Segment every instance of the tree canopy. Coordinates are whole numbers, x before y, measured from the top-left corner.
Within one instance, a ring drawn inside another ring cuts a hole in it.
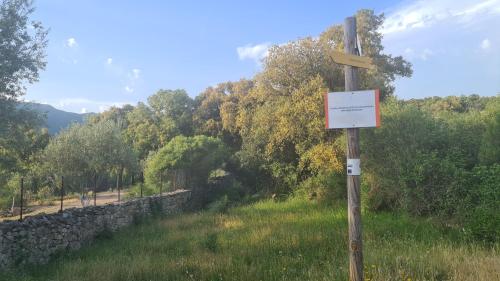
[[[38,80],[39,75],[39,71],[44,69],[46,65],[45,56],[45,49],[47,45],[47,30],[43,28],[40,22],[28,20],[34,9],[32,0],[2,0],[0,3],[0,43],[0,62],[0,100],[17,97],[23,94],[25,90],[25,83],[32,83]]]

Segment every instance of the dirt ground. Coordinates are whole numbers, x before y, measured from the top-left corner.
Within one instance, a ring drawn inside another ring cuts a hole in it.
[[[26,207],[32,211],[23,213],[23,218],[30,216],[36,215],[42,213],[49,214],[58,212],[60,209],[60,200],[54,200],[52,204],[48,205],[33,205],[33,202]],[[104,191],[106,192],[98,192],[96,198],[96,205],[103,205],[118,202],[118,192]],[[79,197],[75,197],[71,198],[68,198],[63,201],[63,209],[76,208],[81,208],[83,207]],[[9,220],[18,220],[20,216],[14,216],[10,217],[0,217],[0,221]],[[126,200],[127,190],[122,190],[120,194],[121,200]],[[90,206],[94,205],[93,197],[91,195],[88,202]]]

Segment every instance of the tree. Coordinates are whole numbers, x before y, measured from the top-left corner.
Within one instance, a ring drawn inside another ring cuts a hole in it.
[[[0,187],[14,174],[26,170],[29,164],[29,159],[43,143],[47,136],[46,132],[40,130],[41,117],[25,108],[19,108],[15,99],[25,93],[27,83],[32,83],[38,80],[40,70],[45,68],[45,54],[47,30],[43,28],[40,22],[28,20],[34,10],[32,0],[1,0],[0,5]]]
[[[238,154],[244,165],[251,163],[272,177],[268,184],[288,190],[312,173],[322,173],[309,165],[317,163],[309,159],[313,154],[318,155],[320,148],[329,157],[321,157],[333,164],[344,159],[335,151],[334,144],[339,136],[339,132],[328,132],[324,130],[324,105],[323,94],[328,91],[344,91],[343,66],[334,62],[331,57],[332,50],[343,50],[342,25],[335,25],[325,31],[317,38],[310,37],[271,47],[268,55],[263,62],[263,71],[255,76],[253,86],[246,95],[237,97],[229,96],[221,107],[222,126],[241,136],[241,150]],[[364,55],[374,59],[376,67],[372,70],[360,70],[362,88],[380,88],[384,98],[391,96],[394,89],[392,83],[396,76],[411,76],[411,65],[401,57],[393,57],[383,53],[382,36],[378,31],[383,21],[383,16],[377,16],[372,11],[362,10],[357,13],[359,35]]]
[[[216,88],[210,87],[196,97],[193,116],[193,126],[195,133],[200,135],[202,134],[215,137],[222,137],[223,133],[223,129],[222,120],[220,114],[220,108],[226,97],[226,90],[225,83],[220,83]]]
[[[127,104],[122,107],[117,107],[113,106],[109,109],[97,115],[93,115],[89,116],[88,121],[90,123],[96,123],[108,120],[110,120],[118,124],[119,124],[122,129],[126,128],[128,125],[127,115],[135,109],[132,105]]]
[[[193,189],[194,192],[200,191],[207,183],[210,172],[220,167],[228,157],[227,151],[223,143],[219,139],[200,135],[192,137],[178,136],[174,138],[157,152],[148,159],[145,174],[147,183],[158,187],[160,183],[160,174],[164,176],[165,182],[170,179],[170,185]],[[175,181],[182,181],[180,185],[175,183]]]
[[[11,183],[21,176],[25,176],[36,166],[38,155],[44,148],[48,142],[49,138],[47,129],[41,128],[42,118],[38,114],[26,107],[17,105],[13,102],[7,100],[0,111],[0,187],[5,186],[9,181]],[[14,189],[12,194],[4,194],[4,190],[0,190],[0,197],[7,197],[19,193]],[[20,187],[17,181],[16,188]]]
[[[151,151],[154,151],[160,148],[163,141],[164,141],[160,136],[160,130],[158,120],[151,109],[145,104],[140,102],[135,108],[126,115],[128,125],[125,129],[125,139],[133,148],[140,159],[145,160]]]
[[[119,125],[112,121],[107,120],[94,124],[74,125],[67,130],[63,131],[51,140],[45,150],[43,160],[46,167],[45,172],[58,177],[62,175],[66,177],[74,176],[87,179],[95,184],[93,181],[97,176],[104,177],[113,171],[120,174],[126,169],[134,172],[137,168],[137,160],[133,152],[131,147],[124,142]]]
[[[29,0],[3,0],[0,4],[0,43],[0,82],[0,100],[18,97],[23,94],[26,88],[25,83],[32,83],[38,80],[40,70],[44,69],[46,65],[45,54],[47,30],[44,29],[40,22],[33,21],[29,22],[29,17],[34,12],[33,1]]]
[[[162,139],[162,143],[166,143],[172,138],[178,135],[185,135],[187,136],[192,135],[193,128],[192,127],[193,100],[189,97],[185,91],[180,89],[176,90],[160,90],[155,95],[148,97],[148,102],[152,109],[159,123],[160,132],[160,136]]]

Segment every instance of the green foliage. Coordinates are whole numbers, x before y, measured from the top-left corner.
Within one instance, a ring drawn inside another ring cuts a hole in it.
[[[134,185],[128,189],[128,193],[129,198],[137,198],[141,196],[141,187],[142,189],[142,195],[145,196],[149,196],[154,195],[159,193],[159,188],[149,185],[143,183],[139,183]]]
[[[500,164],[500,97],[497,97],[494,101],[490,103],[485,113],[487,119],[486,124],[486,128],[483,137],[480,150],[480,158],[482,163],[487,164]]]
[[[472,238],[490,243],[500,241],[500,213],[498,210],[498,204],[500,201],[500,164],[495,164],[491,166],[479,166],[474,168],[467,178],[467,183],[470,187],[470,191],[464,199],[461,213],[465,218],[465,232]]]
[[[0,41],[3,42],[0,46],[0,85],[0,100],[18,97],[24,93],[26,89],[26,83],[32,83],[38,80],[39,75],[39,71],[44,69],[46,65],[45,56],[45,49],[47,45],[47,30],[44,29],[40,22],[34,21],[30,21],[30,16],[34,12],[33,1],[27,0],[5,0],[0,2]],[[8,44],[5,42],[16,42]]]
[[[467,147],[471,139],[456,137],[470,135],[461,133],[466,131],[467,127],[451,126],[448,122],[435,118],[430,114],[410,104],[395,101],[391,101],[383,106],[383,126],[375,130],[364,130],[362,136],[363,144],[362,149],[365,160],[366,179],[371,189],[368,194],[369,206],[374,209],[395,209],[402,208],[413,214],[422,215],[437,214],[441,212],[448,212],[447,207],[450,203],[445,201],[454,192],[454,188],[460,185],[460,175],[465,167],[469,152],[461,148]]]
[[[312,200],[317,200],[318,203],[322,204],[331,205],[340,200],[345,200],[347,197],[346,181],[346,177],[345,173],[333,173],[321,173],[314,176],[308,178],[300,183],[299,189],[295,192],[298,194],[303,193],[302,196],[306,197]]]
[[[162,139],[160,139],[160,131],[158,122],[154,115],[153,111],[146,104],[139,102],[136,107],[126,115],[128,125],[124,131],[125,140],[131,145],[141,160],[146,159],[150,152],[159,149]]]
[[[165,143],[172,138],[180,134],[188,136],[192,134],[192,121],[193,101],[184,90],[177,89],[179,90],[161,90],[148,98],[148,102],[159,122],[160,135],[165,140],[161,143]]]
[[[241,138],[241,150],[238,156],[244,168],[256,171],[261,174],[262,184],[277,192],[288,192],[304,179],[335,167],[344,166],[344,158],[334,144],[341,133],[324,130],[324,93],[328,91],[340,90],[344,88],[343,66],[336,64],[331,57],[331,52],[343,48],[342,25],[334,25],[317,38],[309,37],[270,48],[269,54],[263,62],[263,71],[254,77],[255,82],[246,95],[239,95],[232,99],[230,94],[221,107],[223,126],[229,130],[237,131]],[[394,57],[383,53],[382,36],[378,31],[383,22],[383,15],[377,16],[372,11],[362,10],[357,13],[358,30],[365,55],[373,58],[377,66],[375,70],[360,70],[362,88],[381,88],[383,98],[391,96],[394,88],[391,84],[397,76],[407,77],[412,75],[411,65],[401,57]]]
[[[495,108],[500,98],[485,98],[485,104],[481,100],[462,98],[446,100],[444,108],[449,108],[449,101],[454,101],[454,110],[436,110],[434,102],[442,102],[440,98],[429,103],[389,101],[382,107],[383,121],[382,127],[375,130],[364,130],[362,137],[362,148],[364,159],[364,179],[368,185],[367,199],[369,208],[377,210],[390,209],[404,210],[414,215],[434,215],[463,226],[469,237],[486,241],[497,241],[499,229],[495,206],[498,202],[500,187],[498,179],[498,165],[495,157],[497,149],[495,142],[497,112]],[[473,101],[473,105],[464,104],[463,101]]]
[[[204,135],[216,137],[223,137],[222,124],[222,119],[220,115],[220,107],[224,101],[225,97],[225,84],[220,84],[216,89],[210,87],[195,98],[195,110],[193,116],[193,122],[195,133],[199,135]]]
[[[145,172],[146,183],[151,185],[158,186],[160,182],[160,174],[164,175],[164,181],[173,180],[174,173],[181,172],[185,177],[183,188],[200,188],[206,185],[211,171],[221,166],[228,157],[226,148],[220,140],[212,137],[202,136],[187,137],[178,135],[148,159]]]
[[[130,172],[137,170],[138,166],[137,159],[131,147],[124,142],[121,132],[120,125],[110,120],[92,124],[92,123],[82,125],[76,124],[68,129],[63,131],[50,141],[43,154],[43,161],[45,169],[42,171],[47,175],[53,175],[69,177],[73,176],[94,179],[95,176],[105,176],[114,171],[120,173],[125,169]]]

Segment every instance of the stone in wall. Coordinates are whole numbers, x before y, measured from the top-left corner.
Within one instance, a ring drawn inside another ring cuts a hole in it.
[[[185,208],[190,197],[190,190],[179,190],[166,194],[134,199],[128,201],[100,206],[90,206],[82,208],[72,208],[60,213],[46,215],[44,214],[28,217],[23,221],[9,221],[0,223],[0,269],[25,264],[46,264],[54,254],[61,251],[75,250],[90,242],[100,233],[106,229],[116,231],[133,223],[135,219],[146,217],[156,214],[169,214],[179,212]]]

